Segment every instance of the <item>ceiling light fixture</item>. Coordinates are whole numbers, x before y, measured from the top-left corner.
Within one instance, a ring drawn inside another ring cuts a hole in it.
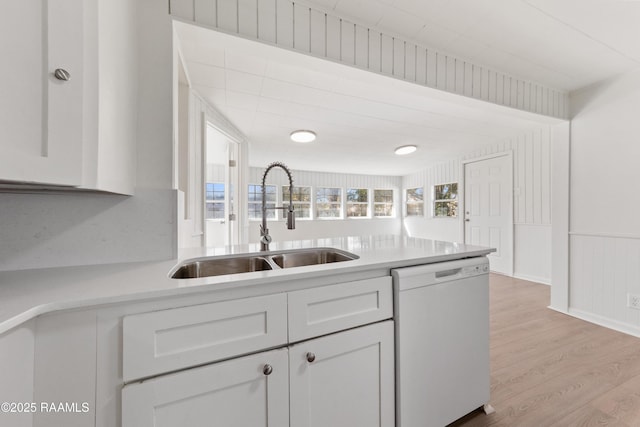
[[[315,132],[308,130],[296,130],[296,131],[291,132],[290,137],[294,142],[305,143],[311,142],[315,140],[316,136]]]
[[[413,145],[406,145],[396,148],[395,151],[394,151],[396,155],[405,155],[410,154],[416,151],[417,150],[417,146]]]

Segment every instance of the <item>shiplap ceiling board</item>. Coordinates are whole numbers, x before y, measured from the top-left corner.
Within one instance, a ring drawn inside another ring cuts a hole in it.
[[[244,133],[250,143],[250,164],[261,168],[273,161],[282,161],[299,170],[391,175],[400,176],[506,139],[560,120],[437,90],[306,55],[187,24],[175,23],[190,83],[197,92]],[[295,129],[312,129],[318,134],[318,139],[309,145],[290,142],[289,135]],[[415,143],[420,149],[411,156],[400,157],[393,154],[394,147]]]
[[[640,1],[634,0],[301,0],[310,5],[388,33],[397,35],[511,75],[563,90],[574,90],[640,67]]]

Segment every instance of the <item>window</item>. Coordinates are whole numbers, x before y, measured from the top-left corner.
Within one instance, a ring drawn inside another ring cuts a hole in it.
[[[434,205],[433,212],[434,217],[457,217],[458,197],[458,183],[449,183],[447,184],[435,185],[433,192]]]
[[[323,188],[321,187],[316,189],[316,217],[321,218],[341,218],[342,196],[342,192],[340,188]]]
[[[406,216],[424,216],[424,200],[423,187],[418,188],[408,189],[406,191]]]
[[[248,187],[248,215],[249,219],[256,219],[260,220],[262,217],[262,186],[251,184]],[[266,185],[265,187],[266,193],[267,219],[276,219],[276,214],[275,208],[276,206],[276,201],[277,189],[275,185]]]
[[[374,217],[393,217],[393,190],[379,190],[375,189],[374,192],[374,201],[373,205]]]
[[[369,189],[361,189],[349,188],[346,190],[347,202],[347,217],[369,217]]]
[[[225,211],[225,185],[222,183],[206,183],[206,210],[205,219],[224,219]]]
[[[296,219],[311,219],[311,187],[294,186],[293,190],[292,199]],[[288,207],[289,203],[289,186],[282,186],[282,200],[284,206]]]

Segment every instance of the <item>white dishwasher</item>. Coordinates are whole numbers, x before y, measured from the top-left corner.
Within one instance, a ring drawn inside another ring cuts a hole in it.
[[[490,394],[489,325],[489,263],[486,257],[472,258],[397,269],[393,270],[396,341],[396,375],[397,427],[443,427],[472,411],[488,403]]]

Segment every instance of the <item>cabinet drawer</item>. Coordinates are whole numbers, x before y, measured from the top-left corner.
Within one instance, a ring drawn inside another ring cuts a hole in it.
[[[290,292],[288,298],[289,341],[293,342],[330,333],[381,320],[391,318],[393,314],[392,289],[391,276],[344,283],[322,287]]]
[[[286,294],[279,294],[267,296],[220,302],[128,316],[123,319],[123,377],[125,382],[206,363],[280,345],[287,344]]]

